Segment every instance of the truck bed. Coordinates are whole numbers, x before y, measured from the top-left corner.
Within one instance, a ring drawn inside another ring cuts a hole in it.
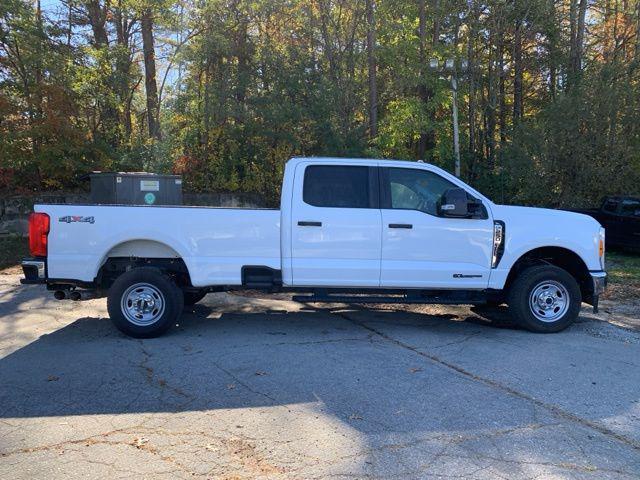
[[[50,216],[50,231],[48,239],[47,275],[53,279],[75,279],[90,282],[94,280],[101,265],[110,257],[147,257],[164,258],[181,257],[191,273],[191,281],[194,287],[217,285],[241,285],[241,268],[246,265],[258,265],[280,269],[280,210],[197,207],[123,206],[89,205],[55,205],[43,204],[34,206],[34,211],[46,213]]]

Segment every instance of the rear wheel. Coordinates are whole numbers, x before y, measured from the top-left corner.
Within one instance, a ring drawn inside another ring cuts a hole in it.
[[[579,313],[582,299],[579,286],[575,278],[563,269],[550,265],[542,265],[528,268],[520,273],[511,287],[508,296],[509,309],[515,321],[522,327],[534,332],[545,333],[558,332],[566,328],[575,321]]]
[[[184,302],[182,292],[169,277],[156,269],[144,267],[134,269],[126,272],[117,278],[109,290],[107,305],[110,318],[118,329],[127,335],[138,338],[149,338],[159,336],[175,323],[182,311]]]

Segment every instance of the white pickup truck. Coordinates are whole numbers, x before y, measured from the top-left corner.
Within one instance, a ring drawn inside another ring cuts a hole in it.
[[[583,301],[596,307],[605,285],[604,230],[592,217],[563,211],[498,205],[447,172],[426,163],[372,159],[292,158],[286,165],[279,210],[221,208],[97,205],[36,205],[30,220],[30,245],[32,258],[23,261],[24,284],[45,283],[58,299],[75,299],[106,294],[110,318],[121,331],[135,337],[154,337],[166,331],[179,317],[185,304],[193,304],[209,293],[244,288],[295,292],[301,301],[359,303],[508,304],[514,322],[534,332],[558,332],[576,320]]]

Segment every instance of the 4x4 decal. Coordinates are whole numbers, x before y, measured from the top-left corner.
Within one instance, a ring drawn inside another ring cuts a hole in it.
[[[65,216],[59,218],[59,222],[66,223],[74,223],[78,222],[83,223],[88,223],[92,224],[96,221],[95,220],[93,216]]]

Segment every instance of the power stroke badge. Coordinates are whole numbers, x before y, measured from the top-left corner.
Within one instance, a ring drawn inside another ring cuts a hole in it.
[[[95,220],[93,216],[65,216],[59,218],[59,222],[66,223],[88,223],[92,224],[96,221]]]

